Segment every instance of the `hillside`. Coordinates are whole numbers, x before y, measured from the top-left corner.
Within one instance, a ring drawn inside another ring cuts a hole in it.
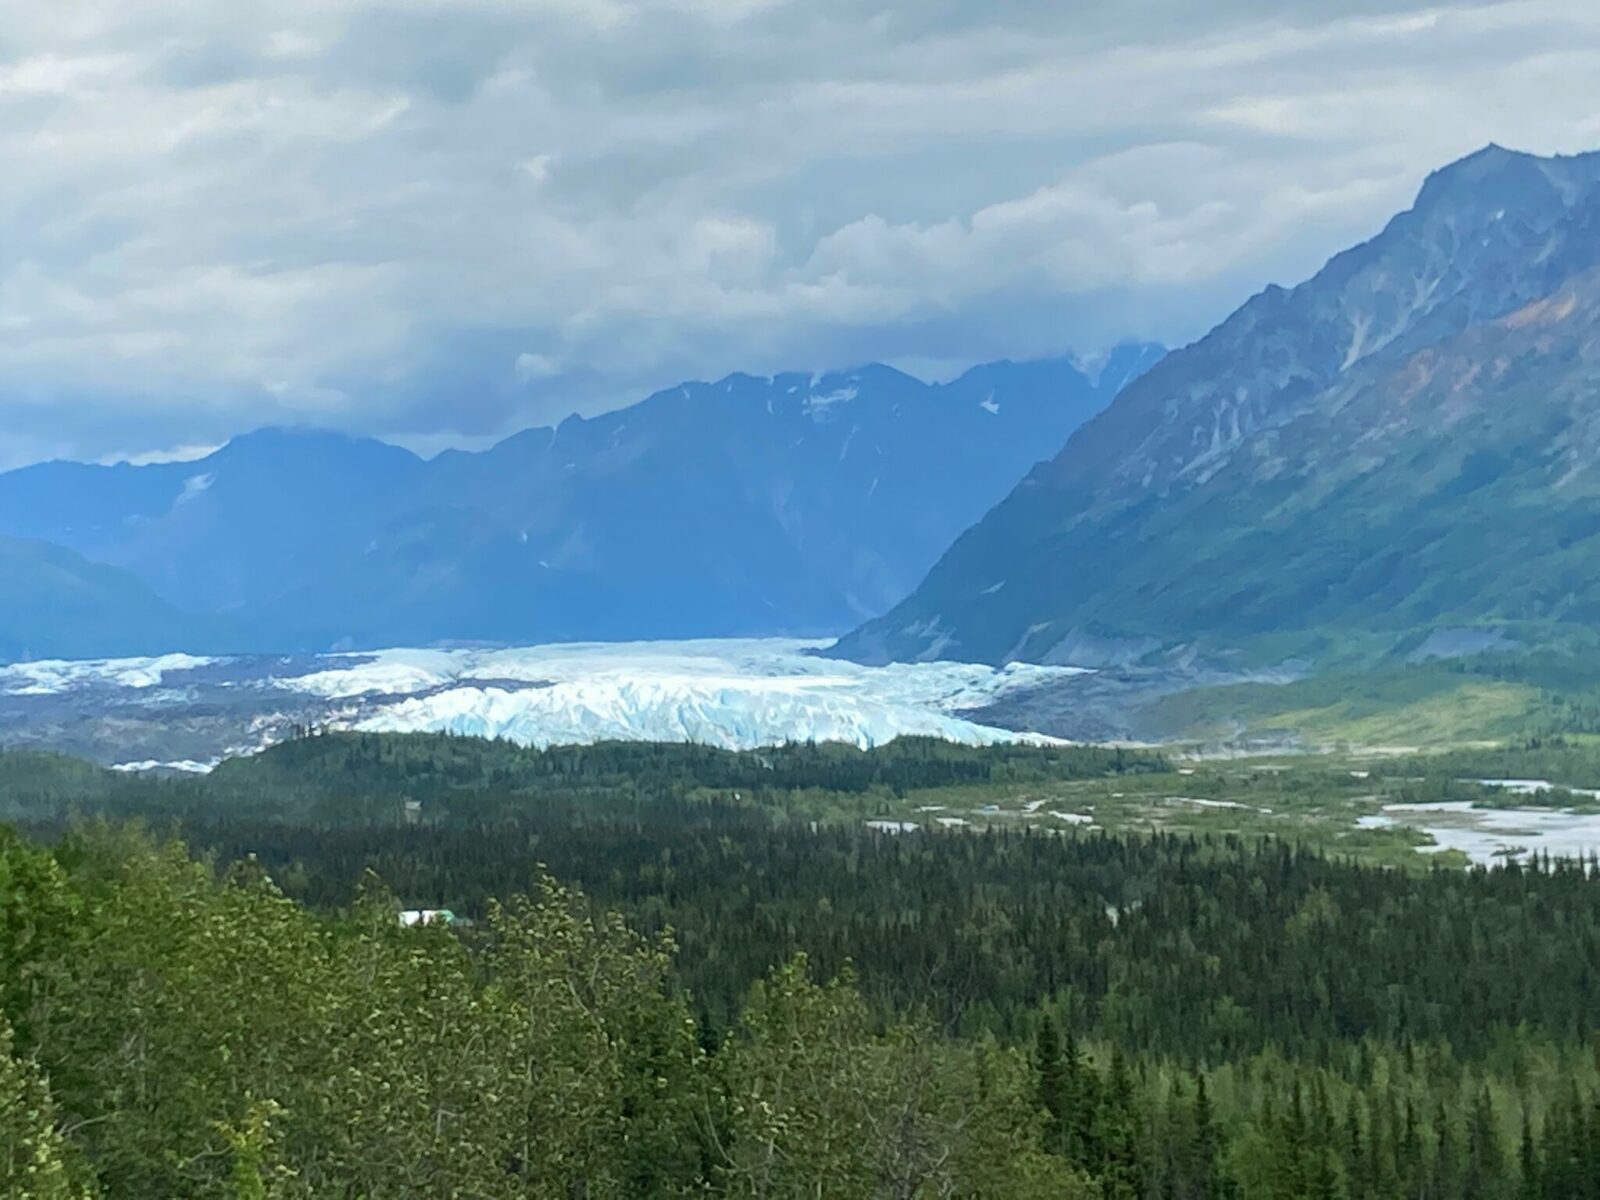
[[[1431,176],[1411,209],[1295,289],[1263,291],[1198,343],[1176,352],[1131,386],[951,549],[905,603],[841,641],[838,652],[862,659],[948,657],[979,661],[1122,662],[1200,652],[1215,659],[1256,662],[1368,653],[1449,653],[1581,634],[1600,611],[1600,481],[1593,454],[1600,437],[1600,272],[1600,154],[1547,160],[1491,147]]]
[[[74,657],[98,654],[114,643],[130,653],[156,653],[181,647],[203,648],[213,635],[205,623],[195,623],[158,598],[146,585],[125,571],[88,562],[73,552],[44,543],[0,536],[0,659]]]

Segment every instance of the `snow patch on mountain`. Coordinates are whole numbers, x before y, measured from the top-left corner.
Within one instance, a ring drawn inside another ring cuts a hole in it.
[[[215,481],[215,473],[208,472],[187,478],[183,483],[183,489],[174,502],[175,507],[191,501],[209,489]]]
[[[854,386],[846,386],[827,393],[810,395],[805,402],[805,411],[815,419],[819,419],[835,406],[848,403],[856,399],[860,390]]]

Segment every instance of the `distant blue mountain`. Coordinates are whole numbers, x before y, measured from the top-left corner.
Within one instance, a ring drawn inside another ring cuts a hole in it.
[[[218,643],[217,631],[207,621],[190,619],[157,597],[148,586],[128,572],[88,561],[70,550],[43,542],[0,537],[0,661],[49,657],[93,657],[113,652],[131,654],[156,653],[183,644],[202,651]]]
[[[983,365],[944,385],[930,385],[881,364],[829,375],[736,376],[675,387],[622,410],[517,434],[484,453],[449,452],[429,461],[384,443],[323,432],[264,430],[240,437],[201,461],[135,467],[53,462],[0,474],[0,535],[52,543],[146,585],[156,602],[200,619],[190,628],[243,650],[303,649],[459,640],[515,641],[833,632],[883,612],[911,589],[955,537],[999,501],[1025,472],[1162,355],[1158,347],[1132,343],[1093,363],[1062,359]],[[85,624],[75,650],[114,653],[139,641],[112,615]],[[19,626],[8,645],[32,646]]]

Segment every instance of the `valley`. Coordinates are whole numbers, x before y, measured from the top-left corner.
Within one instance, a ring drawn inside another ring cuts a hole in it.
[[[1583,860],[1600,854],[1600,813],[1590,796],[1552,785],[1522,788],[1519,800],[1507,799],[1497,781],[1460,778],[1450,772],[1450,755],[1418,756],[1301,753],[1216,759],[1175,757],[1170,771],[1104,781],[928,790],[878,803],[880,828],[904,834],[950,830],[1089,835],[1099,830],[1117,835],[1275,838],[1347,860],[1397,867],[1493,865],[1528,856]]]
[[[1598,901],[1591,867],[1568,858],[1593,830],[1600,743],[1567,739],[1412,756],[1273,756],[1204,760],[1148,750],[899,738],[868,750],[820,742],[741,751],[643,741],[532,749],[456,734],[305,733],[202,774],[115,772],[39,751],[0,752],[0,866],[16,919],[0,928],[0,1000],[33,1017],[10,1044],[50,1067],[52,1102],[92,1118],[130,1069],[155,1100],[150,1114],[74,1125],[71,1146],[144,1196],[220,1175],[245,1152],[217,1138],[216,1167],[169,1167],[182,1154],[211,1163],[212,1138],[166,1116],[183,1095],[226,1107],[232,1085],[192,1061],[212,1054],[271,1084],[283,1141],[248,1164],[291,1163],[308,1181],[358,1176],[403,1192],[376,1146],[425,1127],[435,1088],[448,1087],[472,1121],[449,1146],[514,1147],[524,1118],[482,1101],[520,1086],[503,1068],[530,1029],[541,1073],[553,1070],[578,1029],[604,1029],[571,1077],[591,1080],[594,1117],[540,1116],[536,1169],[553,1180],[645,1169],[694,1187],[744,1171],[748,1116],[795,1063],[823,1085],[849,1072],[850,1088],[787,1092],[791,1120],[841,1120],[853,1133],[833,1155],[865,1173],[897,1160],[895,1144],[861,1137],[857,1103],[906,1105],[896,1120],[940,1148],[916,1172],[999,1184],[1001,1196],[1105,1196],[1108,1184],[1301,1200],[1271,1182],[1289,1173],[1368,1196],[1412,1197],[1440,1172],[1468,1173],[1507,1196],[1523,1180],[1564,1198],[1590,1148],[1585,1099],[1600,1083],[1586,1046]],[[636,1088],[691,1153],[663,1157],[599,1116]],[[452,1160],[420,1131],[434,1178],[498,1178],[504,1166]],[[93,1051],[106,1031],[146,1047],[132,1069]],[[377,1119],[366,1116],[372,1082],[400,1093]],[[449,911],[446,925],[404,923],[401,910]],[[28,1007],[37,988],[62,989],[75,1003]],[[817,1148],[806,1140],[796,1178],[810,1179]],[[411,1095],[400,1083],[422,1065],[431,1083]],[[941,1081],[909,1101],[905,1078]],[[1036,1114],[1082,1111],[1082,1128]],[[1477,825],[1473,846],[1444,831]],[[1429,1141],[1405,1134],[1407,1111]]]
[[[1600,850],[1600,821],[1589,788],[1600,784],[1600,758],[1587,731],[1538,735],[1540,713],[1526,705],[1510,717],[1506,739],[1460,725],[1459,697],[1426,670],[1409,687],[1458,719],[1451,733],[1407,720],[1421,702],[1396,703],[1399,683],[1303,710],[1297,726],[1281,713],[1321,682],[1232,684],[1221,690],[1283,691],[1260,730],[1194,722],[1205,688],[1070,669],[1017,665],[1005,671],[953,662],[858,668],[815,655],[820,642],[750,640],[465,650],[400,650],[333,656],[210,658],[187,655],[86,662],[35,662],[0,669],[1,749],[62,751],[100,760],[138,796],[141,780],[195,778],[195,800],[207,794],[206,776],[315,736],[445,736],[563,754],[584,745],[672,746],[747,753],[819,743],[831,754],[940,742],[973,749],[1049,744],[1065,718],[1026,723],[1047,701],[1080,728],[1136,718],[1150,727],[1181,705],[1191,734],[1149,742],[1109,739],[1144,768],[1108,781],[1034,772],[1017,779],[882,789],[813,801],[784,798],[779,809],[910,836],[959,832],[1270,837],[1353,860],[1393,866],[1489,864],[1521,854],[1581,857]],[[1490,785],[1498,779],[1551,781],[1543,792],[1525,783],[1508,792]]]
[[[0,1200],[1600,1200],[1600,101],[1600,14],[1574,0],[1415,5],[623,0],[568,2],[12,0],[0,40],[0,706]]]

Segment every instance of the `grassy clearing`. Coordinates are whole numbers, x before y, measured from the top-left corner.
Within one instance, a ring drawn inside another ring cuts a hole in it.
[[[1371,672],[1350,676],[1321,676],[1284,683],[1252,683],[1200,689],[1160,698],[1140,714],[1161,736],[1206,741],[1276,738],[1327,747],[1449,746],[1500,741],[1516,736],[1537,722],[1546,701],[1544,691],[1528,682],[1468,676],[1440,668],[1425,667],[1385,673]]]
[[[1527,685],[1493,681],[1467,682],[1398,704],[1379,693],[1337,701],[1324,707],[1285,712],[1275,719],[1314,741],[1352,746],[1447,745],[1509,737],[1518,731],[1539,702],[1540,694]]]

